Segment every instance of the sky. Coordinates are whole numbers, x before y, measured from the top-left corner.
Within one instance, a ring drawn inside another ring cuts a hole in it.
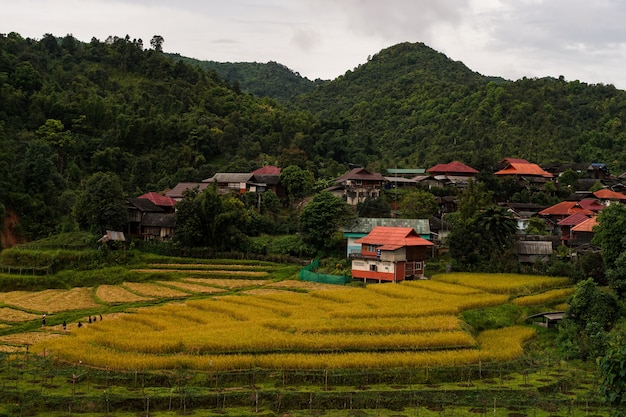
[[[483,75],[503,77],[509,79],[562,76],[568,81],[576,80],[590,84],[611,84],[620,89],[626,88],[626,1],[622,0],[219,0],[0,0],[0,33],[15,32],[26,38],[40,39],[46,34],[62,37],[68,34],[85,43],[94,38],[103,41],[112,36],[141,39],[147,49],[154,34],[164,37],[163,50],[192,58],[222,62],[277,62],[310,79],[331,80],[367,62],[368,57],[401,42],[421,42]]]

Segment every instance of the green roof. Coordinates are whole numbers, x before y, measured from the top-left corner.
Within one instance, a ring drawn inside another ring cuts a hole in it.
[[[344,228],[344,235],[356,233],[360,234],[364,233],[367,234],[373,230],[377,226],[402,227],[412,227],[419,235],[430,235],[430,227],[428,219],[407,219],[385,218],[357,218],[353,224]]]

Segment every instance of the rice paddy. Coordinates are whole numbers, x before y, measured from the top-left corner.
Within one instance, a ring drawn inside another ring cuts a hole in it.
[[[534,335],[534,327],[519,326],[472,334],[459,316],[462,311],[499,305],[513,301],[519,305],[533,305],[563,299],[571,289],[562,288],[565,282],[558,278],[486,274],[447,274],[435,276],[432,280],[412,281],[399,284],[371,284],[366,287],[337,286],[292,280],[273,281],[270,274],[257,266],[238,269],[233,265],[212,270],[200,264],[158,264],[159,280],[151,282],[125,282],[119,285],[105,285],[67,290],[49,290],[31,293],[18,291],[0,294],[0,323],[40,322],[42,314],[57,314],[79,310],[87,312],[80,319],[84,327],[78,328],[76,319],[69,323],[65,332],[58,322],[53,326],[0,337],[0,345],[4,351],[30,346],[33,352],[45,352],[65,361],[120,370],[153,369],[174,369],[182,366],[196,369],[231,370],[256,368],[281,369],[424,367],[440,364],[473,364],[514,359],[522,354],[523,343]],[[88,313],[122,305],[125,311],[105,316],[105,320],[85,321]],[[224,277],[200,277],[197,271],[217,272]],[[163,274],[177,278],[166,281]],[[158,300],[158,305],[145,306]]]

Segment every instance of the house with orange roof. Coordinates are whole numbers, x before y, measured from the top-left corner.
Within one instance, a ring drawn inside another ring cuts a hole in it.
[[[611,189],[602,189],[592,193],[603,205],[607,206],[615,202],[624,204],[626,201],[626,195],[622,193],[610,190]]]
[[[552,181],[554,175],[544,170],[538,165],[527,161],[523,159],[512,158],[508,158],[500,162],[504,163],[504,167],[493,174],[499,177],[507,177],[516,178],[519,182],[524,184],[527,186],[534,186],[541,189],[543,188],[546,182]]]
[[[570,242],[573,238],[572,231],[571,233],[572,228],[590,219],[590,216],[581,212],[577,212],[561,220],[557,224],[560,229],[560,236],[561,244],[565,246],[569,246]]]
[[[578,224],[571,229],[571,236],[570,245],[575,242],[575,246],[590,244],[593,237],[595,233],[593,229],[598,225],[597,216],[593,216],[587,220]]]
[[[406,280],[419,279],[424,277],[425,261],[434,247],[433,243],[421,237],[412,227],[402,227],[377,226],[367,235],[359,239],[355,243],[361,245],[361,252],[349,254],[352,261],[352,279],[362,279],[365,282],[400,282]]]

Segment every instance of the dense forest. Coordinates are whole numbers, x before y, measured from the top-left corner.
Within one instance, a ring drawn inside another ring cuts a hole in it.
[[[503,157],[522,157],[538,163],[604,162],[617,174],[626,170],[625,132],[621,120],[626,120],[626,94],[610,85],[591,85],[559,78],[508,80],[483,76],[420,43],[395,45],[378,53],[367,62],[332,81],[308,81],[277,63],[246,65],[247,70],[230,66],[231,76],[218,76],[218,69],[206,69],[201,63],[162,53],[163,37],[155,36],[146,47],[141,39],[115,37],[83,43],[70,36],[58,37],[48,34],[37,40],[10,33],[0,37],[0,214],[11,212],[20,217],[19,233],[32,240],[69,227],[77,197],[88,178],[99,171],[116,174],[127,197],[150,191],[163,191],[182,181],[200,181],[218,172],[247,172],[265,165],[298,166],[311,172],[317,180],[332,180],[356,164],[381,171],[389,167],[427,167],[457,159],[486,172]]]

